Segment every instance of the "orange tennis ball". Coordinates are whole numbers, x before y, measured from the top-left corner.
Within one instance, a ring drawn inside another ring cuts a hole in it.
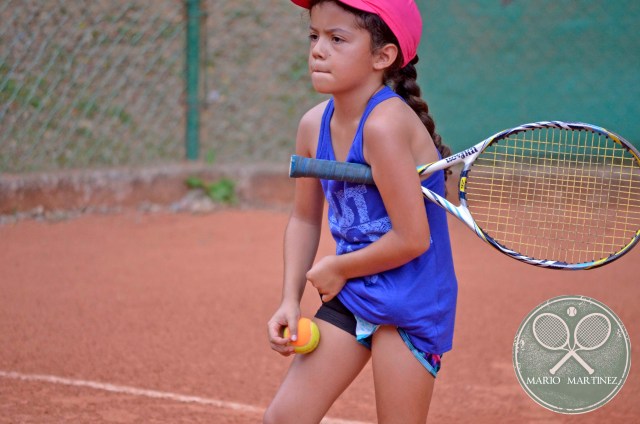
[[[296,341],[290,341],[289,345],[293,346],[295,353],[304,354],[309,353],[317,347],[320,339],[320,333],[316,324],[308,318],[300,318],[298,322],[298,332]],[[289,338],[289,330],[287,326],[284,331],[284,337]]]

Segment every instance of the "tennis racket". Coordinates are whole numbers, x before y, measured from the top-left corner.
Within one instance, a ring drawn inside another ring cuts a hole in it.
[[[570,357],[579,358],[579,362],[585,362],[575,353],[579,350],[589,351],[594,350],[602,346],[608,339],[611,333],[611,324],[609,318],[600,313],[593,313],[584,317],[579,321],[574,330],[574,346],[567,353],[549,372],[554,375],[558,370]],[[590,375],[594,373],[593,369],[587,369]]]
[[[600,127],[584,123],[568,123],[557,121],[545,121],[523,125],[500,132],[461,152],[433,163],[419,166],[416,171],[422,176],[462,163],[459,186],[459,206],[423,187],[423,195],[461,220],[481,239],[508,256],[528,264],[555,269],[574,270],[595,268],[611,262],[627,253],[640,239],[640,153],[623,138]],[[363,184],[374,184],[370,169],[367,165],[305,158],[293,155],[291,159],[290,177],[311,177]]]
[[[546,349],[554,351],[559,350],[566,350],[567,354],[549,371],[553,375],[561,365],[565,363],[568,358],[573,357],[578,361],[589,374],[593,374],[594,370],[578,355],[575,353],[574,349],[569,348],[570,331],[565,321],[558,316],[552,313],[542,313],[535,318],[532,327],[534,337],[539,344]]]

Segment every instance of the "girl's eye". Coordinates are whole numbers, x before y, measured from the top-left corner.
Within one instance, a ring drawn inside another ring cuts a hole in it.
[[[344,40],[339,37],[335,36],[333,38],[332,36],[332,41],[337,44],[342,43]]]
[[[309,35],[309,40],[313,42],[318,40],[318,35],[313,33]]]

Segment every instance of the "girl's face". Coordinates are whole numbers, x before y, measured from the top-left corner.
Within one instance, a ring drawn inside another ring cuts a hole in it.
[[[323,2],[313,7],[311,12],[309,66],[312,83],[316,91],[327,94],[334,94],[350,90],[374,77],[373,58],[371,51],[371,37],[368,31],[358,26],[354,15],[332,2]]]

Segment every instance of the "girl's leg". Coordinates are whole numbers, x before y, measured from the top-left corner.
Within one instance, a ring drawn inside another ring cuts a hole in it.
[[[320,330],[321,340],[315,351],[307,355],[296,355],[285,378],[265,414],[264,423],[276,423],[280,424],[293,423],[319,423],[333,403],[355,378],[368,361],[371,355],[369,350],[356,341],[354,336],[322,320],[315,320]]]
[[[432,393],[435,379],[410,351],[395,327],[391,326],[382,326],[373,334],[372,351],[372,359],[378,419],[379,424],[397,423],[402,424],[425,423],[427,418]]]

